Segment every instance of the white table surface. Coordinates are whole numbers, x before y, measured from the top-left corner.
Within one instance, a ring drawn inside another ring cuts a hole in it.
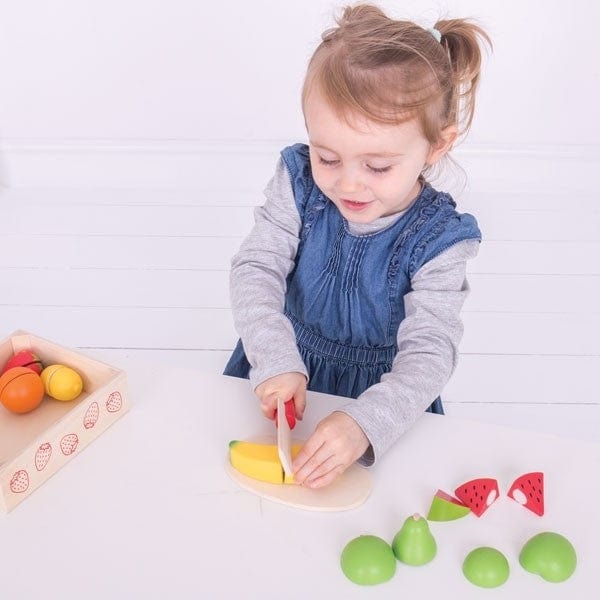
[[[452,418],[426,414],[372,470],[373,493],[361,508],[337,513],[319,513],[295,509],[261,499],[239,488],[225,473],[229,440],[273,433],[273,425],[262,417],[247,381],[188,370],[141,365],[128,371],[132,410],[9,514],[0,516],[0,547],[1,597],[9,599],[208,598],[429,598],[596,599],[600,560],[600,445]],[[359,587],[345,578],[338,563],[344,544],[360,534],[375,534],[390,542],[406,517],[416,512],[426,515],[433,494],[439,488],[451,493],[460,483],[482,475],[498,478],[502,497],[479,519],[471,515],[454,522],[429,524],[438,544],[438,556],[425,567],[410,567],[399,563],[392,581],[373,587]],[[565,583],[551,584],[522,570],[517,557],[524,542],[540,531],[557,531],[570,539],[578,552],[578,569]],[[491,591],[475,587],[462,576],[461,563],[468,552],[478,546],[492,546],[504,552],[512,572],[506,585]],[[535,469],[546,472],[546,514],[541,519],[505,496],[516,476]],[[306,438],[316,422],[340,403],[340,398],[309,393],[309,409],[294,434]]]

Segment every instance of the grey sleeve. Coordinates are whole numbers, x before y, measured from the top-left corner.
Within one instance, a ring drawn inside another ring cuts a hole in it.
[[[398,351],[394,359],[391,372],[383,375],[380,382],[368,389],[355,400],[339,409],[353,418],[361,427],[372,445],[358,462],[368,467],[391,447],[406,430],[410,428],[440,393],[456,367],[458,356],[458,347],[463,331],[460,312],[469,290],[466,275],[466,262],[478,254],[479,241],[467,240],[456,244],[420,268],[411,281],[412,289],[404,298],[405,317],[399,328],[397,338]]]
[[[287,276],[293,268],[298,245],[301,220],[296,207],[288,171],[280,157],[274,176],[265,189],[265,203],[254,210],[255,225],[231,261],[230,292],[235,327],[242,341],[246,355],[251,366],[250,379],[253,389],[268,378],[287,372],[299,372],[307,376],[307,371],[298,351],[292,325],[283,313]]]

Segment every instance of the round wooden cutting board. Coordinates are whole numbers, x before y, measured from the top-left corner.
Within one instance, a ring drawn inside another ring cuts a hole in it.
[[[328,486],[316,490],[293,484],[276,484],[260,481],[249,477],[234,469],[227,460],[226,471],[241,487],[266,499],[296,508],[315,511],[341,511],[353,509],[363,504],[370,494],[372,487],[371,477],[366,469],[354,464]]]

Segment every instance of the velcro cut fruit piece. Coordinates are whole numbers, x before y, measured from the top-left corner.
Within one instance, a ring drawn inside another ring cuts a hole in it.
[[[271,483],[283,483],[284,479],[284,473],[277,452],[276,445],[256,444],[236,440],[229,443],[229,456],[231,464],[235,469],[252,478]]]
[[[458,519],[467,515],[471,510],[468,506],[464,505],[460,500],[438,489],[432,500],[428,515],[426,520],[433,521],[449,521]]]
[[[455,489],[455,496],[465,505],[469,507],[475,516],[480,517],[499,496],[498,480],[491,478],[478,478],[464,483]]]
[[[229,442],[229,457],[231,465],[238,471],[243,474],[254,479],[271,483],[281,484],[282,483],[291,484],[295,483],[293,475],[286,476],[280,461],[276,444],[262,444],[236,440]],[[292,446],[292,457],[295,457],[300,450],[301,446],[299,443]]]
[[[522,475],[515,480],[506,494],[517,502],[538,515],[543,517],[544,511],[544,476],[543,472],[531,472]]]

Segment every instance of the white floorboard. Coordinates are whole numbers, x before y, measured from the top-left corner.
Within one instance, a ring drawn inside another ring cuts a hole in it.
[[[600,405],[597,398],[589,403],[580,402],[576,393],[564,398],[563,403],[553,404],[544,402],[543,397],[515,394],[501,398],[494,394],[495,385],[487,385],[488,394],[481,396],[468,392],[463,398],[474,398],[469,401],[462,401],[455,389],[463,384],[454,377],[443,397],[446,414],[472,420],[526,429],[589,441],[600,442]],[[142,363],[149,365],[151,370],[166,365],[217,373],[222,372],[230,352],[214,351],[183,351],[124,349],[82,349],[86,354],[124,369]],[[556,368],[557,361],[552,357],[546,361],[531,358],[525,361],[533,372],[537,370]],[[497,358],[508,369],[519,364],[519,357],[487,357],[488,369],[493,369],[494,362]],[[477,365],[487,362],[476,357]],[[462,357],[464,363],[475,357]],[[589,386],[593,383],[590,377]]]
[[[28,187],[0,190],[2,217],[0,221],[0,330],[5,336],[17,329],[25,329],[124,368],[142,361],[157,368],[165,364],[220,373],[237,338],[229,307],[228,283],[230,259],[252,225],[253,207],[262,202],[262,190],[274,161],[270,148],[262,148],[235,181],[224,179],[220,189],[109,187]],[[484,235],[479,255],[468,267],[471,292],[463,311],[465,330],[458,367],[443,395],[448,414],[590,439],[598,439],[600,400],[597,382],[600,363],[600,217],[596,196],[588,192],[573,194],[544,186],[541,192],[532,182],[513,189],[476,179],[458,197],[460,210],[476,213]],[[209,157],[210,172],[219,173],[229,153]],[[577,226],[571,224],[574,208],[578,214]],[[519,164],[520,171],[524,178],[528,166]],[[139,156],[139,169],[149,166]]]

